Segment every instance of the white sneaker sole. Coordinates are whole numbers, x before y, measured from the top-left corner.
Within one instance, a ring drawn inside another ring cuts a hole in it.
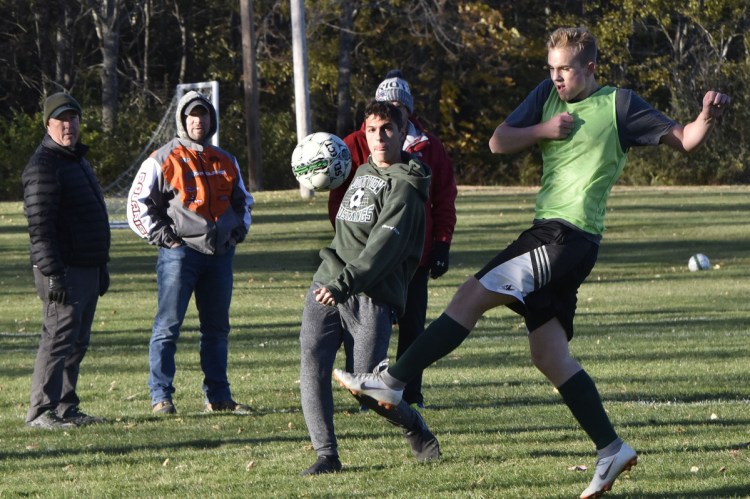
[[[392,409],[396,406],[389,402],[383,401],[374,396],[369,393],[364,392],[354,389],[348,387],[346,382],[338,375],[343,372],[338,369],[334,369],[333,374],[334,378],[338,381],[340,386],[350,391],[354,395],[358,395],[361,393],[374,399],[377,401],[378,405],[384,407],[387,411]]]
[[[583,499],[595,499],[600,497],[612,489],[612,487],[615,481],[623,472],[631,470],[633,466],[637,465],[638,458],[636,453],[630,459],[624,462],[620,469],[616,471],[608,482],[600,484],[595,491],[590,492],[584,491],[579,498]]]

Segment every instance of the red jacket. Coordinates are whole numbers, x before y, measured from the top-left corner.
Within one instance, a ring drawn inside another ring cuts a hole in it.
[[[450,244],[456,221],[455,201],[457,192],[453,166],[440,140],[433,134],[422,130],[421,124],[412,116],[410,120],[417,132],[417,138],[405,150],[431,168],[432,176],[428,198],[425,204],[426,225],[424,247],[420,264],[421,267],[429,266],[429,255],[434,241],[442,241]],[[367,161],[370,153],[367,143],[363,123],[360,129],[350,134],[343,139],[350,151],[352,158],[352,168],[349,176],[343,185],[329,192],[328,205],[329,219],[335,227],[335,218],[344,195],[358,167]]]

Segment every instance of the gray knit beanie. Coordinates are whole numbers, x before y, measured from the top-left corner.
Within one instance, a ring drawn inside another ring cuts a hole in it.
[[[386,79],[381,82],[377,88],[375,96],[375,101],[387,102],[396,101],[402,104],[408,109],[410,114],[413,113],[413,100],[408,83],[403,78],[402,73],[398,70],[390,70],[386,76]]]

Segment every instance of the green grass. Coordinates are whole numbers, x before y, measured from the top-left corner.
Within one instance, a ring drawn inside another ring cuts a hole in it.
[[[0,497],[525,497],[538,498],[577,497],[590,480],[595,457],[591,445],[551,387],[531,365],[522,320],[505,309],[491,310],[464,344],[425,373],[426,419],[441,441],[444,457],[438,464],[416,464],[399,433],[373,414],[360,414],[348,392],[336,389],[336,422],[344,473],[304,479],[296,475],[315,460],[301,413],[298,389],[298,336],[303,297],[317,264],[317,250],[333,236],[326,217],[326,195],[303,201],[295,191],[258,193],[251,236],[237,254],[230,348],[230,379],[236,400],[256,406],[257,416],[202,415],[201,375],[197,355],[197,314],[191,305],[177,354],[177,418],[156,419],[150,415],[147,381],[147,348],[155,305],[154,250],[126,229],[113,232],[112,289],[99,303],[91,349],[83,363],[79,389],[85,411],[108,418],[112,423],[61,432],[32,431],[23,426],[40,322],[40,304],[34,295],[25,223],[19,203],[0,204],[0,394]],[[596,268],[580,290],[576,334],[570,348],[595,379],[618,431],[640,454],[639,466],[618,480],[610,497],[653,498],[750,497],[750,283],[749,279],[750,187],[708,187],[704,188],[617,188],[611,198],[607,232]],[[439,315],[457,286],[528,226],[533,212],[533,189],[461,188],[458,202],[459,218],[451,256],[451,270],[444,278],[431,282],[428,321]],[[697,252],[708,254],[715,269],[694,274],[687,270],[688,257]],[[573,471],[578,464],[588,466],[588,471]]]

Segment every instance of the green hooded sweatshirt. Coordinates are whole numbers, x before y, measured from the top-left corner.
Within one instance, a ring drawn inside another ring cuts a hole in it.
[[[395,308],[399,316],[403,314],[408,285],[419,263],[424,242],[425,226],[425,207],[431,178],[429,168],[406,153],[402,153],[402,160],[408,163],[397,163],[383,168],[375,166],[371,159],[359,167],[345,194],[336,217],[336,234],[330,245],[320,251],[322,262],[314,276],[314,281],[320,282],[329,289],[337,303],[343,303],[351,296],[362,293],[377,301],[389,304]]]

